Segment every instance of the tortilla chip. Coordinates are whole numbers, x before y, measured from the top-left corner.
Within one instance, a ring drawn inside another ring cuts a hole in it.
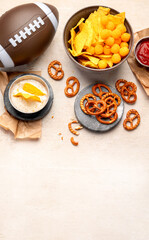
[[[71,54],[75,57],[81,56],[85,54],[89,55],[93,55],[92,54],[86,51],[83,52],[83,51],[80,53],[79,54],[75,53],[69,48],[70,49],[68,49]]]
[[[85,23],[83,22],[82,21],[79,25],[79,31],[81,32],[83,28]]]
[[[87,37],[86,39],[85,46],[83,47],[87,48],[91,46],[93,38],[93,30],[91,22],[87,19],[85,22],[84,26],[82,30],[82,31],[86,33]]]
[[[75,27],[74,27],[70,30],[70,34],[71,36],[68,42],[71,46],[72,51],[72,55],[77,53],[76,52],[74,45],[74,41],[77,34],[76,34],[75,30],[78,26],[82,24],[85,19],[83,18],[80,19],[80,20]]]
[[[93,64],[98,65],[99,59],[99,58],[87,55],[88,54],[83,54],[85,55],[81,55],[83,56],[91,61]]]
[[[78,58],[78,62],[83,65],[87,67],[95,68],[98,69],[98,65],[94,64],[93,62],[89,61],[86,59]]]
[[[89,61],[88,60],[84,66],[98,69],[98,65],[96,65],[93,63]]]
[[[125,13],[119,13],[121,14],[113,15],[109,14],[108,16],[108,20],[111,21],[116,25],[123,23],[124,23],[125,17]]]
[[[37,96],[34,95],[34,96],[27,93],[22,93],[20,92],[12,96],[17,97],[21,97],[26,100],[36,101],[41,102],[41,99]]]
[[[72,55],[76,53],[74,46],[74,41],[76,34],[75,30],[72,28],[70,31],[71,39],[70,37],[71,43]]]
[[[106,15],[110,13],[110,8],[103,7],[99,7],[97,11],[97,13],[98,11],[101,16]]]
[[[35,86],[30,83],[25,83],[23,86],[23,90],[31,94],[33,94],[37,96],[43,96],[47,94],[44,93],[39,89]]]
[[[83,18],[81,18],[75,27],[73,27],[74,31],[79,25],[81,25],[85,19]]]
[[[113,65],[112,59],[111,58],[107,58],[109,59],[106,59],[106,61],[109,67],[112,67]]]
[[[76,37],[74,41],[74,46],[76,50],[77,55],[79,55],[82,51],[84,47],[87,40],[87,36],[88,37],[86,32],[82,30]]]
[[[111,53],[110,55],[101,54],[97,56],[100,58],[104,58],[102,59],[111,58],[112,57]]]

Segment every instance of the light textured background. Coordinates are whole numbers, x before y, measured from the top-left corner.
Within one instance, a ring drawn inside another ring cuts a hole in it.
[[[135,82],[138,88],[138,99],[134,106],[141,114],[141,125],[134,131],[128,132],[123,129],[122,123],[126,113],[132,106],[125,104],[124,116],[119,125],[111,131],[103,134],[96,134],[85,129],[80,131],[80,136],[74,139],[79,140],[79,147],[74,147],[70,142],[71,134],[67,127],[68,122],[75,117],[73,107],[75,98],[69,99],[64,96],[65,79],[73,74],[80,80],[82,89],[95,80],[90,78],[75,68],[66,55],[63,45],[63,29],[69,17],[79,9],[91,5],[104,5],[126,12],[126,16],[133,28],[134,32],[148,27],[148,18],[149,0],[143,0],[103,0],[99,1],[93,0],[63,0],[53,0],[49,2],[58,8],[60,16],[60,22],[58,30],[52,43],[48,49],[38,61],[31,68],[42,71],[42,75],[49,81],[53,88],[55,97],[53,106],[50,113],[43,121],[43,129],[42,138],[38,141],[15,141],[12,135],[0,128],[0,239],[5,240],[99,240],[149,240],[149,149],[148,144],[149,128],[148,119],[149,100],[142,87],[133,75],[127,63],[123,64],[120,70],[100,79],[113,86],[117,78],[123,78]],[[65,78],[58,82],[51,79],[47,73],[47,66],[54,59],[61,60],[65,74]],[[0,14],[15,6],[30,1],[16,0],[0,0]],[[0,115],[3,111],[3,100],[0,96]],[[64,136],[63,142],[58,134],[60,131]],[[54,114],[54,119],[50,118]]]

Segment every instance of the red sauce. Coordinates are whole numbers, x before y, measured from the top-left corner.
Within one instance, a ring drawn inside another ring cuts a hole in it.
[[[148,66],[149,66],[149,39],[145,40],[144,40],[138,45],[137,50],[137,57],[140,61],[142,63]]]

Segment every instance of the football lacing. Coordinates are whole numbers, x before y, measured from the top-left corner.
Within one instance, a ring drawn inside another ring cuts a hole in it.
[[[42,18],[40,17],[38,17],[37,20],[33,20],[33,23],[30,23],[28,27],[26,27],[22,30],[19,31],[19,34],[15,34],[14,37],[15,38],[10,38],[9,41],[13,47],[15,47],[19,44],[17,43],[21,43],[23,39],[25,39],[32,34],[32,33],[37,31],[37,29],[38,29],[43,25],[45,24]]]

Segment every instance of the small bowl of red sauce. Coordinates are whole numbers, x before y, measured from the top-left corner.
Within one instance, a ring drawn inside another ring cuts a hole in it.
[[[137,42],[137,43],[135,47],[135,52],[134,50],[136,59],[142,66],[146,67],[149,67],[149,36],[142,38]]]

